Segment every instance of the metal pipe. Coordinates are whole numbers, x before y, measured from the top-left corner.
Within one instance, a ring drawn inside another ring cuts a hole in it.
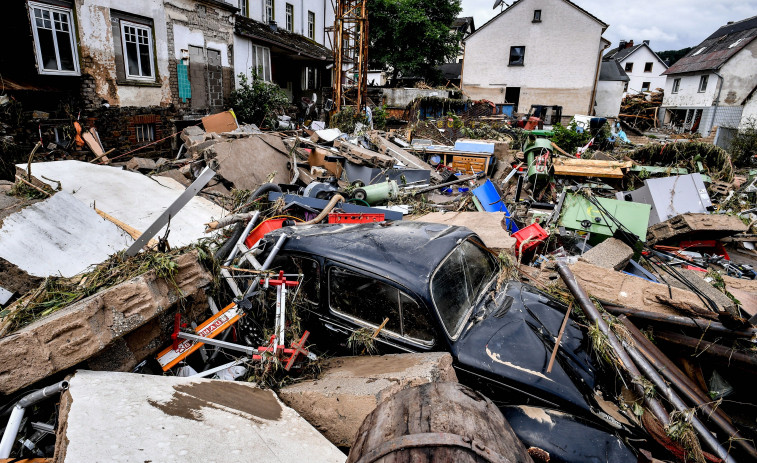
[[[711,400],[687,377],[653,344],[648,340],[628,318],[622,316],[618,318],[633,338],[637,348],[652,365],[692,403],[697,407],[697,411],[711,420],[726,434],[757,462],[757,452],[729,421],[727,415],[719,408],[715,408],[710,405]]]
[[[626,341],[622,341],[622,343],[628,353],[645,375],[656,387],[659,392],[678,410],[682,412],[686,412],[690,409],[671,388],[664,380],[657,371],[635,347],[630,345]],[[696,432],[705,443],[716,455],[727,463],[736,463],[733,457],[729,455],[727,450],[723,447],[698,418],[693,414],[690,421]]]
[[[753,371],[757,365],[757,357],[711,342],[667,331],[660,331],[655,333],[655,337],[663,341],[693,349],[699,355],[706,355],[714,358],[718,360],[723,360],[727,361],[729,365],[737,366],[749,371]]]
[[[274,247],[269,254],[262,266],[262,270],[267,270],[283,245],[287,238],[287,235],[282,233],[282,234],[277,241]],[[259,279],[255,278],[251,283],[243,298],[248,299],[259,285]]]
[[[195,378],[201,378],[209,376],[214,374],[225,369],[245,363],[251,360],[244,357],[233,361],[199,373],[189,376]]]
[[[607,304],[602,304],[606,311],[614,315],[624,315],[633,318],[662,323],[688,328],[698,328],[705,332],[710,332],[718,334],[755,340],[757,333],[757,329],[753,328],[749,329],[730,329],[721,323],[704,319],[697,319],[675,315],[662,314],[654,312],[650,312],[632,308],[618,306]]]
[[[68,381],[61,381],[59,382],[28,394],[17,402],[12,411],[0,443],[0,458],[9,458],[14,443],[24,416],[26,408],[27,408],[51,396],[68,389],[69,385]]]
[[[575,276],[565,263],[560,260],[556,261],[558,272],[568,288],[589,320],[597,325],[600,330],[606,337],[612,349],[621,363],[634,379],[642,376],[640,372],[623,347],[620,342],[602,317],[587,294],[576,280]],[[669,424],[669,417],[667,412],[659,400],[648,396],[645,392],[642,384],[637,381],[632,381],[633,386],[639,396],[643,398],[644,402],[658,420],[664,425]]]

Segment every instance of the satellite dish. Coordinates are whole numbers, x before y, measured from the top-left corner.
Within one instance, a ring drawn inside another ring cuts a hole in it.
[[[495,2],[493,8],[494,9],[495,9],[503,3],[503,0],[495,0]]]

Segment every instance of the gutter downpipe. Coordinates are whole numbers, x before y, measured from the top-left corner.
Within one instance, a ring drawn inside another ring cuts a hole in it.
[[[596,92],[597,94],[598,81],[601,68],[602,57],[603,53],[609,46],[609,44],[601,48],[598,53],[597,65],[593,85],[592,92],[589,104],[588,113],[586,114],[593,116],[597,114],[595,114]]]
[[[19,431],[26,409],[31,406],[49,397],[57,394],[68,389],[69,385],[68,381],[61,381],[59,382],[28,394],[17,402],[12,411],[0,443],[0,458],[4,459],[9,457]]]
[[[712,125],[714,126],[716,118],[717,111],[719,106],[720,98],[724,81],[723,76],[716,71],[712,71],[719,79],[719,84],[718,93],[716,98],[713,112]],[[710,131],[713,129],[710,127]]]

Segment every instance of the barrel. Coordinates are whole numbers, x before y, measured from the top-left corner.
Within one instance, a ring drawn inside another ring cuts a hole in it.
[[[347,463],[420,463],[443,462],[470,463],[533,463],[527,451],[499,410],[491,401],[479,393],[458,383],[448,382],[429,383],[403,390],[385,399],[363,421],[347,459]]]

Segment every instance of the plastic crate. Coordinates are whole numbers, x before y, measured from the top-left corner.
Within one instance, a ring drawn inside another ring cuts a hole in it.
[[[288,219],[284,218],[277,218],[275,219],[269,219],[262,222],[252,230],[245,240],[244,243],[247,248],[252,248],[265,234],[283,227],[283,223]]]
[[[385,221],[385,214],[381,213],[330,213],[328,216],[328,224],[344,224],[348,223],[352,224],[361,223],[366,223],[381,222]]]
[[[516,256],[521,250],[521,244],[525,242],[523,245],[522,250],[524,252],[536,246],[547,238],[550,235],[536,222],[521,229],[517,232],[511,235],[516,239]]]

